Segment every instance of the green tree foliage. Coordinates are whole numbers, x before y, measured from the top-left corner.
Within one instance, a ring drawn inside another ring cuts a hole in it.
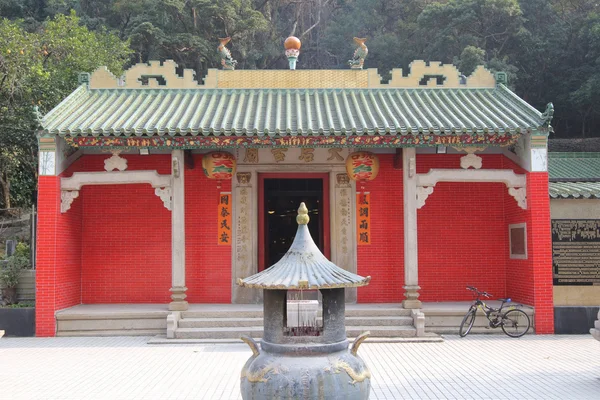
[[[0,208],[9,208],[13,206],[26,206],[31,204],[31,195],[35,188],[37,165],[36,157],[37,145],[35,133],[38,126],[38,113],[47,113],[77,86],[78,72],[90,72],[99,66],[107,65],[118,74],[132,54],[127,42],[102,28],[92,31],[80,24],[79,18],[72,14],[66,15],[58,14],[53,18],[36,25],[31,32],[24,28],[35,26],[22,20],[11,21],[4,18],[0,20],[0,193]]]

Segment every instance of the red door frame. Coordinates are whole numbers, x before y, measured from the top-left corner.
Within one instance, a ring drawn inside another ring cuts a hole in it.
[[[258,271],[263,271],[266,267],[265,241],[264,204],[264,179],[322,179],[323,189],[323,209],[322,213],[323,217],[323,237],[324,255],[330,260],[330,213],[329,202],[330,198],[329,191],[329,173],[259,173],[258,176]]]

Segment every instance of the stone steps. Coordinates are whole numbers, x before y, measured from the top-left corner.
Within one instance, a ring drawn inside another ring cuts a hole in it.
[[[226,310],[216,309],[195,310],[181,312],[181,316],[174,331],[175,339],[223,340],[228,339],[237,339],[244,334],[256,338],[262,337],[263,327],[262,309],[246,307],[239,309],[230,309]],[[346,307],[346,329],[349,337],[355,337],[365,331],[371,331],[371,337],[416,337],[416,330],[413,325],[411,310],[407,310],[398,305],[362,305],[350,305]]]
[[[184,318],[179,321],[179,328],[194,328],[217,327],[242,327],[263,326],[263,318],[250,318],[246,317],[232,318]],[[413,324],[413,317],[399,316],[388,316],[386,317],[346,317],[346,326],[409,326]]]
[[[120,329],[84,330],[57,331],[56,336],[59,337],[88,337],[111,336],[151,336],[160,335],[164,334],[166,327],[162,329]]]
[[[243,334],[257,339],[262,337],[263,333],[263,326],[252,326],[250,327],[221,327],[199,328],[176,328],[175,335],[175,339],[213,339],[217,340],[226,339],[239,339]],[[414,327],[410,326],[380,326],[376,327],[370,326],[350,326],[346,328],[347,336],[351,338],[356,337],[366,331],[370,331],[370,337],[382,337],[386,338],[393,337],[414,337],[416,331]]]
[[[118,312],[92,307],[79,312],[62,311],[56,312],[56,319],[57,329],[56,336],[143,336],[163,334],[166,332],[166,318],[169,313],[167,310],[161,311],[148,310],[130,311],[122,311]]]

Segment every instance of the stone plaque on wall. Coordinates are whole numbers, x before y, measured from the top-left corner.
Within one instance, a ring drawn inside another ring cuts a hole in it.
[[[555,285],[600,285],[600,220],[592,219],[577,220],[573,219],[552,219],[552,228],[553,270]]]

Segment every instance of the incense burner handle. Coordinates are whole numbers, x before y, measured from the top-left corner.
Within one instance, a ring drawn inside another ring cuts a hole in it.
[[[241,336],[241,340],[245,342],[251,349],[253,353],[253,356],[258,356],[260,353],[259,347],[256,341],[252,338],[246,335]]]
[[[355,340],[351,348],[351,351],[352,355],[356,356],[359,346],[367,339],[370,334],[370,331],[366,331],[359,335]]]

